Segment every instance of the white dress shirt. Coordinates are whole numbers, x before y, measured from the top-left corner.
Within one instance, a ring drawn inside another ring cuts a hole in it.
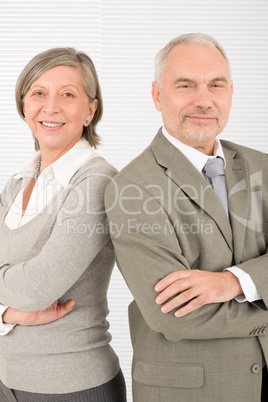
[[[5,222],[8,227],[13,230],[25,224],[31,220],[43,210],[62,188],[67,187],[72,177],[83,164],[91,158],[98,155],[92,149],[89,143],[84,139],[80,139],[70,150],[52,164],[43,170],[40,174],[32,192],[27,208],[22,217],[22,209],[23,193],[32,178],[34,177],[37,165],[40,159],[40,151],[36,152],[31,159],[24,164],[21,168],[19,168],[13,177],[16,179],[22,179],[22,186],[8,212],[5,218]],[[2,316],[8,307],[0,304],[0,335],[5,335],[13,329],[14,325],[2,323]]]
[[[202,171],[208,159],[215,158],[218,156],[224,160],[224,169],[226,165],[226,162],[220,141],[216,138],[213,152],[212,156],[207,155],[183,143],[176,138],[170,135],[167,131],[163,125],[162,130],[163,134],[167,140],[173,144],[178,150],[184,154],[184,155],[201,174],[203,175]],[[244,294],[240,295],[235,298],[238,302],[246,302],[244,301],[252,302],[256,300],[260,300],[261,296],[258,291],[254,283],[249,274],[234,265],[233,267],[224,269],[231,272],[238,278]]]

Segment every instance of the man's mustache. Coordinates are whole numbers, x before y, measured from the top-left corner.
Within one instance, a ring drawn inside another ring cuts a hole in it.
[[[205,108],[198,107],[198,108],[191,110],[187,110],[182,113],[181,114],[182,117],[192,116],[199,115],[203,115],[201,116],[207,115],[213,117],[215,117],[217,120],[220,117],[218,113],[214,111],[210,108],[205,109]]]

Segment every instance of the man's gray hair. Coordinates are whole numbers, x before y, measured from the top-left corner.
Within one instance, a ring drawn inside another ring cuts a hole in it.
[[[163,77],[166,63],[166,59],[170,51],[176,46],[180,44],[192,44],[205,45],[213,47],[219,50],[222,55],[226,61],[230,76],[231,76],[231,70],[230,63],[226,54],[222,46],[212,37],[206,34],[202,33],[191,33],[185,34],[180,36],[173,39],[163,48],[158,52],[155,58],[155,80],[160,86]]]

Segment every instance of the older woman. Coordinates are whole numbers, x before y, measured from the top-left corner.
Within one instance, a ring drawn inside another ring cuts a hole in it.
[[[117,171],[104,160],[93,152],[99,140],[95,130],[102,114],[102,99],[97,75],[91,59],[85,54],[69,48],[56,48],[39,54],[30,61],[19,77],[16,88],[16,101],[20,116],[25,119],[34,136],[37,152],[10,180],[3,191],[0,201],[0,301],[3,315],[2,334],[0,338],[0,400],[25,402],[38,401],[68,401],[125,402],[125,385],[117,357],[109,343],[111,339],[106,318],[108,311],[106,294],[114,261],[114,255],[107,229],[103,203],[103,197],[106,186]],[[23,326],[25,324],[47,323],[55,312],[55,318],[62,318],[44,325]],[[32,314],[27,312],[45,310]]]

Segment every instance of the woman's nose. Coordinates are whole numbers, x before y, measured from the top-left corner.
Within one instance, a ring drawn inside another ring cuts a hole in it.
[[[54,114],[55,113],[59,113],[60,111],[60,104],[56,96],[51,95],[46,97],[42,110],[46,113],[50,115]]]

